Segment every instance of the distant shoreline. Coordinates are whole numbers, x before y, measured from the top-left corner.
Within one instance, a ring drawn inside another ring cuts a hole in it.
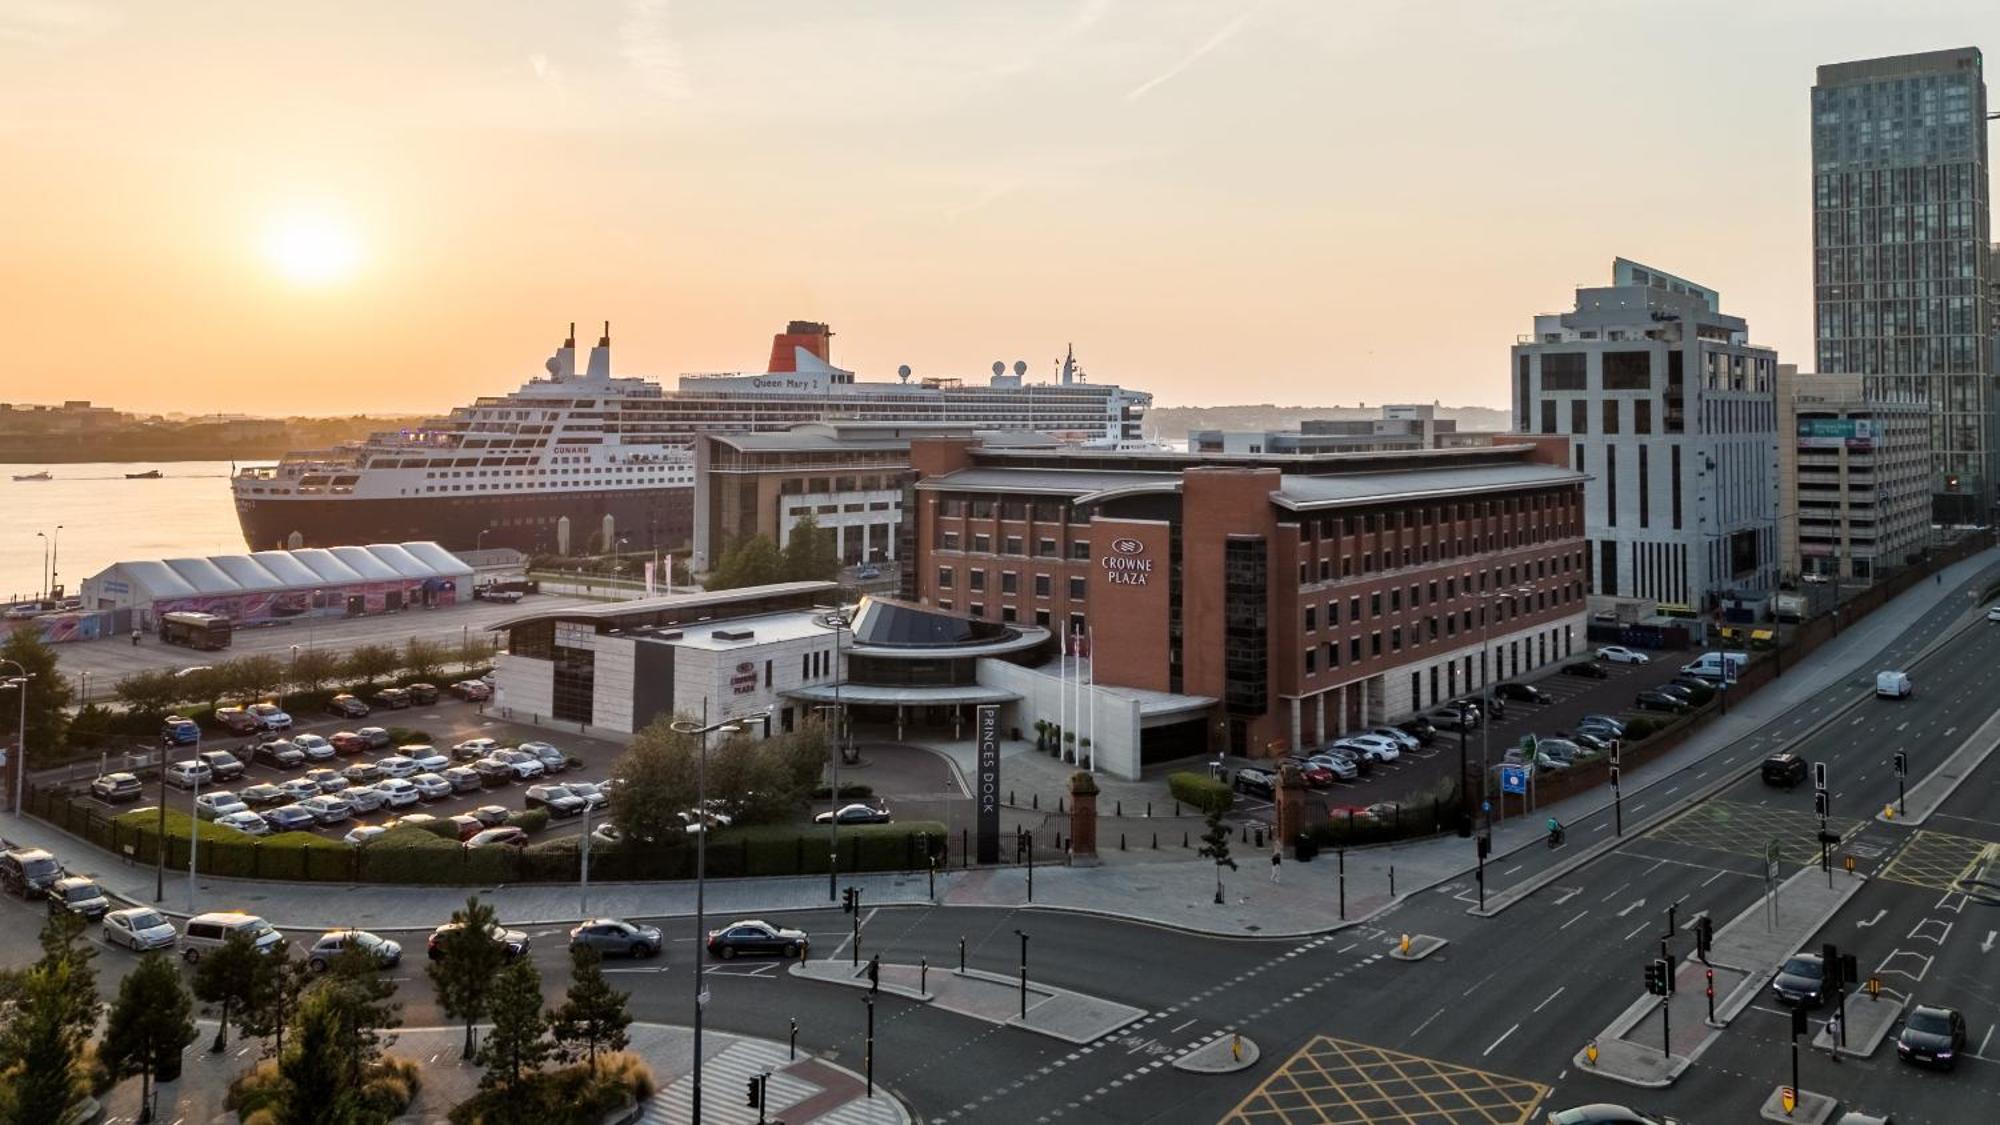
[[[15,466],[52,465],[93,463],[116,464],[162,464],[186,462],[247,461],[276,461],[289,451],[280,443],[269,447],[259,446],[229,451],[120,445],[117,449],[89,451],[79,450],[20,451],[10,448],[0,454],[0,464]]]

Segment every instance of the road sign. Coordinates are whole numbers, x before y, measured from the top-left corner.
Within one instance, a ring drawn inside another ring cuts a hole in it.
[[[1827,765],[1823,762],[1814,762],[1813,767],[1813,782],[1815,791],[1825,791],[1828,787]]]
[[[1796,1092],[1792,1086],[1781,1087],[1781,1104],[1785,1113],[1789,1115],[1795,1110],[1797,1103]]]
[[[1527,772],[1524,766],[1502,765],[1500,769],[1500,786],[1502,793],[1527,794]]]
[[[1481,806],[1482,812],[1490,812],[1492,808],[1491,800],[1483,800]]]
[[[1768,842],[1765,850],[1766,872],[1766,880],[1776,880],[1780,872],[1779,864],[1782,858],[1782,844],[1779,838],[1774,836]]]

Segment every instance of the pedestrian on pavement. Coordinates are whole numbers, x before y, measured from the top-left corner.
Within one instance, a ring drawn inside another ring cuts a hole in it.
[[[1281,849],[1275,849],[1272,853],[1270,863],[1271,881],[1275,884],[1280,883],[1280,873],[1282,858]]]
[[[1941,587],[1942,575],[1939,571],[1935,576],[1935,583]]]
[[[130,634],[132,647],[136,647],[140,644],[141,633],[140,629],[134,628]]]
[[[1835,1063],[1840,1061],[1839,1051],[1842,1028],[1842,1012],[1837,1008],[1828,1018],[1825,1025],[1825,1030],[1829,1040],[1828,1044],[1829,1056]]]

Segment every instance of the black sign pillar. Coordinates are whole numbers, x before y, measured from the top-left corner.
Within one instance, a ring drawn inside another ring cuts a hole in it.
[[[977,708],[976,730],[977,734],[978,775],[976,798],[978,811],[977,820],[977,861],[982,864],[996,864],[999,860],[1000,837],[999,766],[1000,760],[998,738],[999,707],[995,705],[982,705]]]

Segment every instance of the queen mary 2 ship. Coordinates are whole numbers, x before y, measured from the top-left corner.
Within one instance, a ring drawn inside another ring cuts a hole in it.
[[[775,337],[767,372],[684,375],[672,393],[651,380],[611,375],[609,324],[578,373],[574,332],[545,364],[547,374],[504,396],[484,397],[413,429],[381,433],[331,449],[290,453],[275,465],[240,468],[231,483],[246,544],[256,550],[430,540],[454,549],[507,546],[532,553],[673,550],[690,541],[694,483],[693,436],[701,432],[774,430],[817,420],[954,422],[1001,430],[1032,430],[1083,445],[1137,444],[1150,394],[1084,380],[1072,356],[1060,361],[1052,383],[1027,383],[1022,362],[1009,375],[1001,362],[981,384],[950,378],[911,379],[906,366],[897,382],[865,382],[830,364],[830,330],[825,324],[795,321]]]

